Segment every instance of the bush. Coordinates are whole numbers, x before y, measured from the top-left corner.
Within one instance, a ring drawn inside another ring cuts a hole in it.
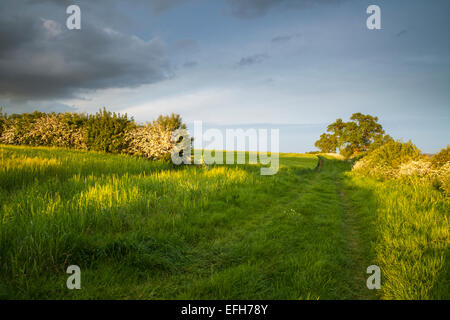
[[[135,125],[133,121],[128,119],[127,114],[123,115],[112,113],[104,109],[94,115],[90,115],[86,124],[86,142],[88,150],[100,151],[112,153],[117,153],[126,152],[128,146],[125,138],[126,132],[134,127]]]
[[[5,121],[2,129],[2,133],[0,137],[0,143],[5,144],[18,144],[17,133],[16,127],[13,122],[14,121]]]
[[[21,114],[14,114],[8,117],[2,113],[0,108],[0,143],[17,145],[50,146],[83,149],[115,153],[127,153],[137,155],[156,160],[170,160],[172,151],[176,143],[172,138],[173,132],[178,129],[187,129],[179,115],[160,116],[154,121],[145,126],[138,126],[133,119],[128,119],[127,115],[122,115],[109,112],[104,109],[94,115],[88,116],[84,114],[71,113],[57,114],[53,113],[47,114],[38,112]]]
[[[365,157],[355,163],[353,167],[352,171],[358,174],[374,177],[380,179],[414,177],[427,180],[441,190],[448,196],[450,195],[450,172],[449,147],[444,149],[429,160],[422,155],[415,145],[410,142],[406,143],[396,142],[391,142],[371,152]]]
[[[439,168],[450,162],[450,145],[449,145],[431,158],[431,162],[434,168]]]
[[[415,161],[409,161],[411,162],[401,164],[397,173],[398,177],[410,176],[425,177],[434,178],[437,174],[437,170],[434,170],[430,161],[423,159]]]
[[[172,114],[169,116],[159,116],[158,119],[144,126],[139,126],[134,129],[129,131],[126,136],[126,141],[128,144],[128,153],[141,156],[155,160],[170,160],[172,151],[178,141],[173,141],[172,136],[173,132],[178,129],[186,129],[186,125],[182,123],[182,118],[178,115]]]
[[[86,133],[82,126],[71,125],[69,119],[75,117],[70,114],[60,114],[50,113],[42,116],[35,121],[30,131],[25,135],[27,140],[31,144],[35,146],[51,146],[82,149],[86,149],[86,143],[85,139]]]
[[[438,175],[437,180],[438,180],[440,189],[444,191],[447,196],[450,196],[450,162],[447,162],[446,164],[441,167],[438,171]]]
[[[158,160],[162,159],[166,160],[170,159],[171,152],[176,143],[172,141],[172,131],[165,129],[162,125],[151,123],[145,126],[141,126],[129,131],[125,136],[125,140],[128,145],[128,153],[131,154],[145,157],[154,160]]]
[[[352,170],[356,173],[382,179],[391,178],[396,178],[398,175],[398,171],[401,165],[413,161],[424,159],[420,151],[415,145],[410,142],[404,143],[396,141],[391,141],[382,146],[381,147],[370,152],[363,158],[355,163]]]
[[[46,114],[36,111],[32,113],[14,114],[6,118],[6,128],[4,128],[0,141],[3,143],[10,144],[33,145],[33,139],[28,135],[33,128],[35,121]]]
[[[4,125],[0,138],[0,142],[6,144],[11,144],[37,146],[51,146],[73,148],[84,149],[86,148],[83,124],[78,121],[71,122],[71,120],[81,118],[81,116],[76,114],[56,114],[54,113],[48,114],[36,112],[32,114],[13,115],[9,118],[5,118]]]

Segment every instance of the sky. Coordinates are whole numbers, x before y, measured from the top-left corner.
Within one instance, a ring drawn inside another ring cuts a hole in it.
[[[178,113],[191,128],[193,121],[203,121],[208,128],[276,128],[280,130],[280,152],[307,152],[315,149],[314,143],[329,124],[339,118],[347,121],[352,113],[360,112],[377,116],[388,134],[404,141],[412,140],[425,153],[433,153],[450,144],[450,25],[449,20],[450,0],[215,0],[84,0],[1,0],[0,5],[0,105],[8,114],[34,111],[94,113],[103,107],[115,112],[126,113],[140,123],[153,120],[160,114]],[[68,30],[66,8],[74,3],[81,8],[81,30]],[[369,30],[366,25],[368,5],[378,5],[381,9],[381,30]]]

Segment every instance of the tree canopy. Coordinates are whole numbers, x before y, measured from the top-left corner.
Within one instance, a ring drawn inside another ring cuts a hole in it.
[[[378,123],[378,118],[370,115],[365,115],[361,113],[354,113],[350,118],[350,122],[344,122],[342,119],[338,119],[327,127],[327,133],[322,134],[319,140],[316,141],[315,146],[323,152],[335,152],[339,148],[340,153],[346,157],[365,152],[377,148],[389,141],[393,141],[392,137],[386,135],[381,124]]]

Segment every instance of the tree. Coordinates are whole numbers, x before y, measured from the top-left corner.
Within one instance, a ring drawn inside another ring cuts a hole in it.
[[[319,140],[315,142],[315,146],[323,152],[326,153],[335,153],[338,145],[336,135],[333,135],[325,133],[321,135]]]
[[[341,154],[347,157],[373,149],[379,147],[385,143],[393,140],[389,135],[385,135],[382,125],[378,123],[378,118],[370,115],[365,115],[361,113],[354,113],[351,117],[349,122],[345,122],[341,119],[338,119],[327,127],[327,131],[330,134],[325,133],[321,135],[320,139],[316,142],[315,146],[319,148],[323,152],[330,152],[330,150],[335,150],[339,148]]]

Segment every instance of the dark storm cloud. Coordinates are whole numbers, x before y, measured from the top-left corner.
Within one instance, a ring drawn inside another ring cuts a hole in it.
[[[283,9],[301,9],[317,4],[337,4],[347,0],[227,0],[231,8],[233,15],[240,18],[253,18],[258,17],[264,15],[269,11],[276,8]]]
[[[85,92],[101,89],[131,87],[162,81],[173,75],[166,50],[174,50],[171,46],[167,49],[161,40],[144,41],[124,31],[121,27],[128,24],[133,25],[133,20],[122,8],[129,3],[124,0],[99,0],[95,1],[81,0],[0,0],[0,98],[12,100],[41,100],[45,99],[79,97]],[[300,8],[315,3],[336,3],[340,0],[226,0],[237,17],[251,17],[261,15],[274,8]],[[136,0],[132,4],[154,13],[159,13],[168,9],[194,0]],[[78,4],[82,9],[82,31],[70,31],[64,26],[67,16],[65,9],[72,4]],[[265,59],[265,54],[241,58],[237,65],[246,66],[261,62]],[[189,39],[183,43],[177,44],[185,49],[195,50],[196,44],[194,40]],[[273,42],[289,41],[291,36],[273,38]]]
[[[252,65],[263,62],[264,60],[268,58],[269,57],[265,54],[256,54],[254,55],[253,55],[241,58],[242,59],[238,62],[238,66],[243,67]]]
[[[33,1],[2,0],[0,10],[0,97],[21,100],[59,98],[77,96],[84,91],[111,88],[132,87],[164,80],[172,74],[166,56],[164,43],[157,39],[147,41],[106,28],[101,25],[82,20],[82,30],[69,31],[65,25],[66,14],[60,7],[69,1],[44,0],[38,3]],[[60,12],[60,15],[55,15],[55,11]]]

